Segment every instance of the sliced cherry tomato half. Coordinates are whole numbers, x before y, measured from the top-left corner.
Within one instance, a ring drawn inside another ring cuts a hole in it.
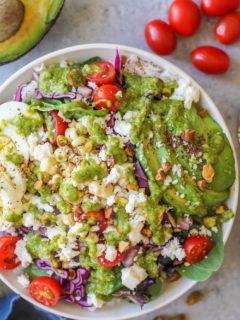
[[[190,264],[195,264],[203,260],[209,253],[212,250],[213,246],[213,241],[209,239],[204,236],[199,235],[195,235],[188,238],[187,238],[183,245],[183,248],[185,252],[186,256],[186,261]]]
[[[20,265],[20,261],[18,261],[16,256],[15,253],[16,244],[21,238],[17,236],[4,236],[0,237],[0,269],[4,269],[9,270],[13,269]]]
[[[201,71],[208,74],[221,74],[226,72],[229,68],[230,63],[230,59],[228,55],[222,50],[218,48],[210,46],[204,46],[196,49],[191,52],[191,59],[194,66]]]
[[[223,17],[219,20],[215,26],[215,36],[219,42],[223,43],[224,44],[231,44],[240,39],[240,13],[238,12],[233,12]]]
[[[100,61],[93,64],[97,66],[102,70],[100,71],[94,72],[88,75],[87,75],[86,79],[89,81],[93,82],[97,85],[109,84],[114,82],[116,75],[115,69],[113,64],[107,61]]]
[[[108,268],[113,267],[119,264],[122,260],[124,256],[124,253],[122,253],[118,252],[116,257],[114,261],[110,261],[106,259],[105,254],[106,256],[106,251],[104,251],[97,259],[99,263],[100,264],[105,267]]]
[[[121,99],[123,95],[123,91],[118,87],[114,85],[110,84],[106,84],[108,85],[103,85],[101,86],[95,91],[93,99],[97,104],[97,109],[102,109],[102,108],[106,109],[110,111],[117,111],[119,108],[119,104]]]
[[[57,145],[57,136],[62,135],[64,135],[66,130],[68,127],[68,123],[61,118],[58,114],[58,111],[51,111],[51,115],[53,119],[54,133],[54,137],[52,143],[53,144]]]
[[[60,298],[61,294],[61,287],[58,281],[53,278],[46,276],[42,276],[33,280],[29,286],[29,292],[33,299],[42,304],[48,306],[53,306],[57,304]]]
[[[200,10],[198,6],[195,2],[187,0],[179,0],[172,3],[169,9],[168,16],[169,22],[173,29],[181,35],[184,36],[192,36],[197,30],[198,29],[201,22],[201,15]]]
[[[201,7],[203,11],[206,15],[213,16],[221,16],[229,13],[235,10],[239,7],[239,0],[201,0]]]
[[[102,232],[107,228],[108,224],[106,217],[105,219],[105,215],[104,211],[91,211],[84,213],[79,216],[79,221],[82,221],[87,220],[91,218],[94,218],[98,223],[100,230],[98,231]]]
[[[156,53],[160,55],[167,55],[171,53],[175,50],[177,43],[176,36],[175,32],[171,26],[165,22],[161,20],[156,19],[156,20],[149,21],[145,27],[145,37],[146,41],[151,49]]]

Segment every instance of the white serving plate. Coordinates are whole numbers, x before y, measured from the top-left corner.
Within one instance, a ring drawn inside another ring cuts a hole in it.
[[[190,79],[200,90],[202,103],[209,111],[221,126],[228,138],[232,146],[234,153],[236,165],[236,179],[227,202],[228,206],[236,212],[238,199],[238,188],[239,182],[236,152],[228,129],[224,120],[217,107],[212,100],[202,88],[191,78],[179,68],[156,55],[135,48],[113,44],[89,44],[85,45],[80,45],[63,49],[46,55],[30,63],[18,71],[7,80],[0,88],[0,104],[12,99],[13,96],[19,84],[23,83],[31,79],[32,73],[34,68],[42,63],[54,63],[66,60],[83,61],[93,56],[99,56],[105,60],[113,61],[117,47],[122,55],[128,56],[134,54],[148,61],[152,61],[165,69],[170,71],[186,79]],[[144,306],[142,311],[138,305],[122,302],[106,304],[106,306],[93,312],[83,309],[76,305],[72,305],[65,302],[61,302],[56,306],[51,308],[41,305],[33,300],[28,293],[17,281],[17,276],[15,271],[1,271],[0,275],[0,279],[14,291],[19,294],[28,301],[46,310],[68,318],[83,320],[96,319],[120,320],[129,319],[146,314],[167,305],[168,304],[178,298],[191,288],[196,282],[182,278],[178,281],[167,285],[162,295],[158,298]],[[224,225],[224,242],[226,242],[233,225],[234,219]]]

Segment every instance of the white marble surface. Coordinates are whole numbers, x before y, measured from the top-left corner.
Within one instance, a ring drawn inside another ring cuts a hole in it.
[[[42,55],[64,47],[78,44],[103,42],[124,44],[148,50],[143,35],[144,26],[148,20],[166,17],[167,8],[172,0],[71,0],[67,0],[64,9],[57,22],[39,45],[22,58],[14,62],[0,67],[0,84],[18,69],[34,59]],[[238,216],[229,240],[226,246],[225,262],[221,270],[217,273],[207,282],[199,284],[194,289],[203,289],[206,293],[204,300],[195,306],[187,307],[185,303],[186,295],[159,311],[140,318],[138,320],[149,320],[160,314],[173,315],[178,312],[183,312],[189,315],[189,319],[200,320],[240,320],[240,307],[239,302],[240,288],[240,220]],[[237,120],[240,109],[240,42],[230,47],[224,47],[230,55],[232,60],[230,71],[222,76],[207,76],[194,69],[189,61],[189,52],[197,46],[207,44],[214,44],[222,47],[215,40],[212,32],[215,20],[204,17],[199,33],[191,38],[179,38],[177,50],[173,55],[165,58],[173,62],[187,72],[201,84],[215,101],[224,116],[231,131],[239,153],[236,137]]]

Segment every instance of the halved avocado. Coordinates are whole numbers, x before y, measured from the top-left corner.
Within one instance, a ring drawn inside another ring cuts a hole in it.
[[[64,0],[0,0],[0,64],[9,62],[19,57],[27,52],[39,42],[54,23],[60,12],[64,4]]]

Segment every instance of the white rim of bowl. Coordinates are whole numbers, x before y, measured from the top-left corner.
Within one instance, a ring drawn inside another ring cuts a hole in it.
[[[200,89],[202,95],[203,95],[207,98],[208,102],[214,106],[215,112],[221,120],[223,124],[222,128],[226,134],[231,145],[234,154],[235,162],[236,177],[234,185],[233,204],[233,208],[230,208],[237,213],[239,186],[239,178],[238,161],[234,144],[230,133],[223,117],[217,106],[207,93],[194,79],[181,69],[172,63],[154,54],[141,49],[123,45],[103,43],[97,43],[95,44],[86,44],[73,46],[58,50],[40,57],[29,63],[25,66],[21,68],[6,80],[0,87],[0,93],[19,76],[20,76],[30,69],[50,59],[73,52],[91,49],[107,49],[116,50],[116,49],[129,51],[130,53],[146,57],[149,60],[159,61],[159,65],[164,64],[168,68],[175,70],[177,74],[189,79],[192,83]],[[160,305],[156,305],[149,310],[140,310],[131,314],[131,316],[122,317],[115,316],[111,317],[111,320],[125,320],[144,315],[148,313],[153,312],[171,303],[180,297],[192,288],[197,282],[195,281],[189,281],[189,285],[185,287],[179,292]],[[28,295],[19,291],[0,273],[0,279],[9,287],[27,301],[47,311],[63,317],[69,317],[80,320],[89,320],[89,318],[80,316],[78,317],[45,306],[35,301]],[[226,244],[232,229],[235,219],[234,217],[229,223],[228,229],[224,235],[224,244]]]

